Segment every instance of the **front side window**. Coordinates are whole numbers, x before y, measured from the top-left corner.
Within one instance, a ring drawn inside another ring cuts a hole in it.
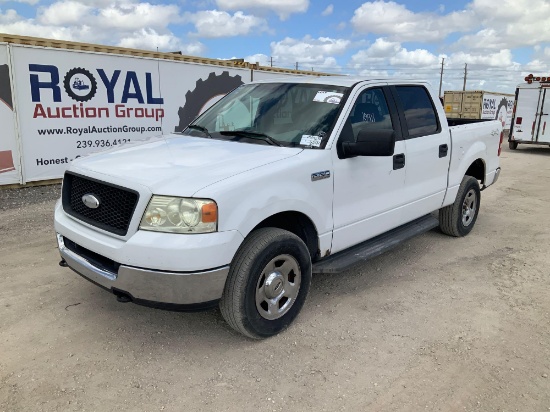
[[[427,91],[423,86],[397,86],[396,89],[403,108],[406,120],[409,136],[412,137],[434,134],[439,131],[439,127],[435,110],[431,100]]]
[[[226,139],[251,143],[260,143],[268,137],[270,141],[283,146],[301,146],[311,148],[319,148],[331,132],[348,88],[339,86],[293,83],[265,83],[245,85],[239,87],[214,105],[196,120],[183,134],[201,136],[207,132],[213,138]]]
[[[379,129],[393,130],[393,126],[387,102],[382,89],[378,88],[364,90],[358,97],[344,126],[342,137],[342,141],[356,141],[360,130]]]

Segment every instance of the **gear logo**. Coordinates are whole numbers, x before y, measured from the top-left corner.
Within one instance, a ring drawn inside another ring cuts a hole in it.
[[[85,102],[91,100],[95,95],[97,91],[97,81],[90,71],[83,68],[73,68],[66,73],[63,83],[66,93],[74,100],[80,102]]]
[[[210,103],[215,99],[219,99],[240,85],[244,84],[240,75],[230,76],[228,71],[224,71],[218,76],[215,72],[211,72],[206,80],[200,79],[196,81],[196,86],[193,91],[189,90],[185,95],[186,99],[184,106],[179,108],[178,112],[179,120],[179,125],[175,127],[175,132],[182,132],[204,109]]]
[[[13,111],[13,107],[11,89],[8,65],[0,65],[0,102],[5,103]]]

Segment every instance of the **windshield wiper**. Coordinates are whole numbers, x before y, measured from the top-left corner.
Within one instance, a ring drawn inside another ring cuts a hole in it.
[[[284,146],[280,142],[267,135],[263,133],[250,131],[240,130],[236,130],[232,131],[220,131],[219,134],[226,136],[236,136],[243,137],[260,140],[265,141],[271,145],[280,146]]]
[[[190,129],[198,130],[202,132],[209,138],[213,138],[209,132],[208,129],[202,126],[194,124],[192,124],[188,125],[189,130]]]

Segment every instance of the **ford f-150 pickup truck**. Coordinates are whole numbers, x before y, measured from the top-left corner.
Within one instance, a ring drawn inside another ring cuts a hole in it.
[[[55,227],[62,264],[114,294],[121,301],[171,309],[196,309],[217,305],[230,326],[248,337],[260,339],[279,333],[295,319],[305,303],[313,273],[337,273],[377,255],[405,240],[438,226],[442,232],[457,237],[469,234],[479,214],[480,191],[498,180],[502,125],[497,121],[447,120],[439,99],[427,83],[368,80],[349,77],[304,78],[289,80],[251,83],[238,87],[194,120],[183,132],[74,160],[64,176],[61,198],[55,208]]]

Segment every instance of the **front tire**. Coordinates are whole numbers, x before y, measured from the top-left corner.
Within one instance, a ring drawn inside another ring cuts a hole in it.
[[[233,329],[251,338],[262,339],[275,335],[288,327],[297,316],[305,302],[311,282],[312,266],[309,252],[304,242],[294,234],[278,228],[262,228],[251,233],[242,244],[233,260],[220,303],[220,309],[224,318]]]
[[[473,177],[465,175],[462,181],[456,198],[453,204],[439,210],[439,216],[440,228],[444,234],[456,237],[462,237],[467,235],[474,227],[479,212],[480,204],[480,190],[478,181]]]

